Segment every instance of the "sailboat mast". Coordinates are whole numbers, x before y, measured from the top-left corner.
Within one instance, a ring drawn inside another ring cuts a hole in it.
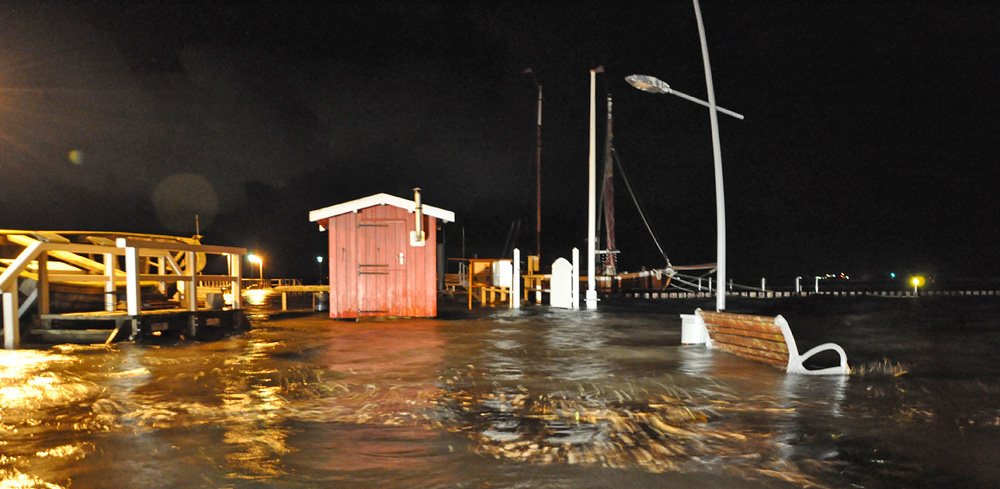
[[[607,100],[607,134],[605,143],[605,160],[603,186],[602,190],[606,228],[606,242],[604,258],[605,275],[609,275],[617,273],[616,259],[614,193],[613,148],[612,97],[608,93]]]

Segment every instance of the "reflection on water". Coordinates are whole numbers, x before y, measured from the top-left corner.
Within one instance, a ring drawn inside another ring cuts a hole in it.
[[[216,342],[59,348],[0,352],[0,488],[71,487],[558,487],[995,487],[1000,477],[991,456],[1000,450],[1000,367],[976,360],[963,363],[950,357],[961,351],[983,351],[998,347],[997,314],[991,302],[963,304],[966,322],[956,327],[950,315],[935,310],[949,305],[908,303],[847,305],[842,311],[795,309],[788,316],[804,347],[834,339],[846,348],[854,365],[903,365],[903,369],[871,367],[849,378],[797,376],[698,346],[679,346],[680,319],[673,313],[610,307],[595,313],[542,309],[486,311],[465,319],[338,322],[319,316],[267,319],[267,310],[258,310],[253,331]]]

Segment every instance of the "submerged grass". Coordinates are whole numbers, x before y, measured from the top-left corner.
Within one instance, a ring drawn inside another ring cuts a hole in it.
[[[884,357],[881,361],[871,362],[851,367],[850,374],[857,377],[871,377],[886,376],[897,377],[908,373],[909,368],[898,362],[894,363]]]

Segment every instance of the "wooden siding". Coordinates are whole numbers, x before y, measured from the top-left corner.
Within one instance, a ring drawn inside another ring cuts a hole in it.
[[[414,228],[414,213],[391,205],[377,205],[329,218],[326,226],[329,232],[330,314],[331,318],[353,318],[373,316],[414,317],[431,317],[437,314],[436,275],[436,218],[424,216],[423,228],[426,236],[425,246],[411,246],[409,234]]]

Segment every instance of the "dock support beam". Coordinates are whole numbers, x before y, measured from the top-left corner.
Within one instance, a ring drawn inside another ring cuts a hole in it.
[[[192,311],[188,316],[188,332],[192,340],[197,337],[198,327],[198,317],[195,311]]]
[[[38,278],[36,290],[37,294],[37,310],[39,315],[50,313],[50,304],[49,295],[50,283],[48,269],[48,252],[42,252],[37,256]]]
[[[198,282],[197,257],[195,251],[186,251],[187,278],[186,285],[185,306],[188,311],[197,311],[197,294]]]
[[[231,288],[232,296],[232,309],[242,309],[242,255],[236,254],[227,254],[229,269],[229,275],[233,277]]]
[[[117,259],[115,255],[110,253],[103,253],[105,282],[104,286],[105,300],[105,312],[112,312],[116,310],[117,306],[117,294],[115,278],[115,274],[117,267]]]

